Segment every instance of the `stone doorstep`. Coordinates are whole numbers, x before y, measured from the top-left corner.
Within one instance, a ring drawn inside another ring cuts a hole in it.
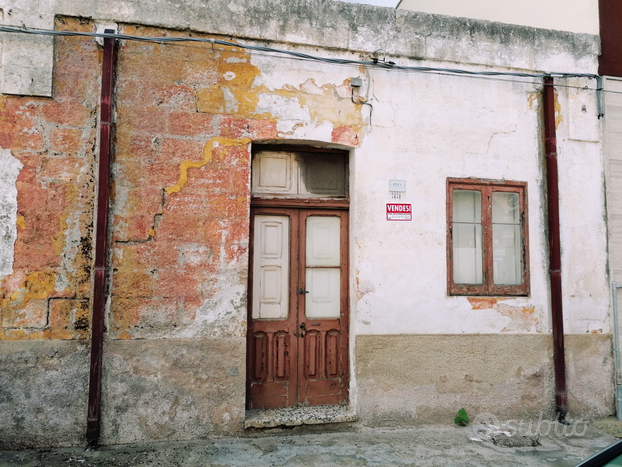
[[[299,407],[289,407],[272,409],[252,410],[246,410],[245,428],[271,428],[279,426],[293,426],[338,423],[353,422],[357,421],[357,416],[353,410],[347,405],[323,405],[319,406]]]

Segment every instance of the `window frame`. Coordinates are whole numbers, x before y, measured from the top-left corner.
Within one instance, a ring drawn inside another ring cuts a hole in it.
[[[527,182],[466,178],[447,178],[447,285],[448,295],[453,296],[528,296],[530,291],[528,229],[527,200]],[[453,255],[453,194],[455,190],[481,191],[482,225],[482,268],[483,280],[482,284],[454,284]],[[519,210],[521,246],[522,283],[518,285],[494,285],[492,229],[492,192],[508,192],[517,193],[519,197]]]

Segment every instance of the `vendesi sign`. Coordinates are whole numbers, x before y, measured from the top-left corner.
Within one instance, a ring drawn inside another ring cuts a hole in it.
[[[386,203],[386,221],[412,221],[412,204],[406,204]]]

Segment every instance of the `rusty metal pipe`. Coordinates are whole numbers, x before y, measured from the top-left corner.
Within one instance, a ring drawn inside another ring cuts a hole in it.
[[[566,368],[565,364],[562,295],[560,226],[559,221],[559,191],[556,134],[555,101],[554,81],[552,77],[544,77],[543,90],[544,128],[547,175],[548,229],[549,237],[549,267],[552,322],[556,409],[560,423],[564,422],[568,409],[566,382]]]
[[[93,447],[97,444],[100,433],[100,419],[102,364],[104,323],[104,316],[106,296],[106,286],[108,255],[108,216],[110,193],[111,149],[112,145],[113,127],[112,115],[113,110],[114,69],[116,61],[116,38],[105,38],[103,48],[102,81],[100,108],[100,149],[96,231],[93,294],[93,304],[89,390],[87,425],[86,435],[89,446]],[[105,30],[105,33],[114,34],[115,30]]]

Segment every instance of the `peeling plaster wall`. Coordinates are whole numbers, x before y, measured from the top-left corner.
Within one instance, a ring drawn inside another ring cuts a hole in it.
[[[508,410],[547,411],[551,400],[551,357],[541,120],[540,82],[527,79],[480,79],[385,70],[306,61],[211,44],[172,45],[121,40],[118,48],[115,157],[112,192],[110,296],[104,359],[102,434],[105,443],[161,439],[182,439],[241,433],[244,415],[251,146],[258,142],[292,142],[350,149],[350,231],[351,401],[367,423],[380,423],[395,409],[390,391],[377,386],[373,368],[383,368],[383,354],[366,353],[364,342],[380,342],[404,369],[418,358],[418,339],[450,347],[466,334],[474,346],[481,335],[490,335],[500,353],[492,365],[511,357],[513,368],[539,373],[536,383],[517,384],[500,369],[493,382],[480,377],[483,386],[497,385],[491,396],[472,403],[472,394],[448,383],[443,390],[452,397],[429,403],[426,417],[405,419],[425,422],[445,415],[447,399],[458,405],[501,407],[504,400],[513,401]],[[90,279],[98,100],[101,48],[90,38],[57,38],[53,98],[1,97],[0,144],[25,166],[17,177],[17,207],[13,270],[0,284],[1,340],[83,340],[90,335]],[[595,37],[457,20],[333,3],[334,37],[318,26],[333,22],[309,2],[240,7],[258,20],[235,16],[221,27],[251,44],[256,36],[299,44],[268,43],[318,55],[359,59],[361,49],[371,53],[385,29],[399,25],[404,35],[394,46],[401,64],[486,69],[561,69],[587,73],[596,70],[597,44]],[[566,332],[583,339],[580,350],[568,356],[577,414],[609,413],[612,409],[611,388],[608,303],[602,160],[594,93],[583,89],[589,81],[567,79],[557,95]],[[528,297],[482,299],[446,296],[446,178],[473,177],[527,181],[531,288]],[[132,35],[209,35],[139,23],[168,21],[184,26],[176,9],[154,21],[151,9],[132,10],[130,3],[111,2],[106,19],[132,18],[119,24],[120,33]],[[390,179],[406,180],[407,190],[400,202],[413,204],[413,222],[393,223],[384,220]],[[96,28],[90,19],[58,16],[55,28],[91,32]],[[387,375],[388,387],[412,379],[413,388],[429,384],[421,371],[408,375]],[[360,94],[374,109],[352,102],[349,78],[363,78]],[[465,375],[483,371],[476,351],[463,357]],[[455,369],[440,352],[430,362],[441,374]],[[81,436],[66,432],[48,443],[81,443]],[[14,423],[10,438],[35,436],[27,427]],[[42,427],[52,428],[53,403],[43,408]],[[11,408],[13,417],[35,418],[34,408]],[[514,349],[533,344],[527,353],[502,351],[506,337]],[[262,28],[276,17],[288,18],[283,27]],[[90,4],[59,3],[77,13]],[[212,15],[225,5],[217,3],[201,15]],[[525,407],[521,405],[535,393],[541,394]],[[95,8],[83,16],[104,16]],[[396,400],[406,400],[410,393],[405,389]],[[17,375],[5,384],[18,387]],[[425,36],[412,36],[419,25]]]

